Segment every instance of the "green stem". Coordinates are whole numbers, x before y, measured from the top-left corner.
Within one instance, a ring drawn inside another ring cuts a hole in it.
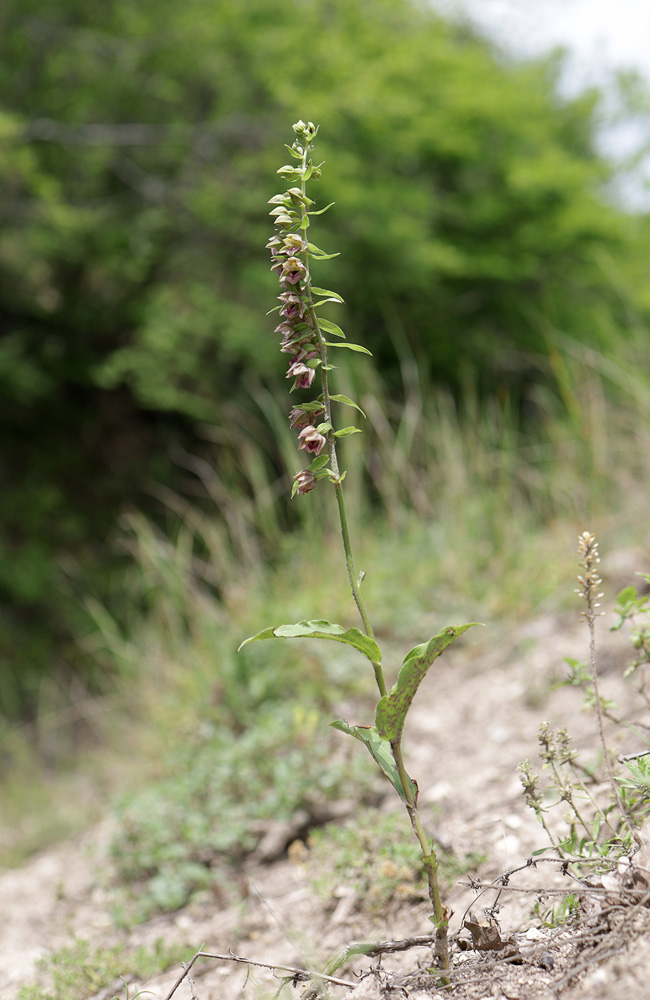
[[[328,434],[328,446],[330,458],[330,467],[333,474],[342,539],[349,581],[353,597],[362,621],[365,634],[374,639],[374,633],[364,600],[362,596],[354,562],[345,505],[343,490],[334,434],[332,429]],[[320,373],[325,421],[333,427],[328,377],[328,361],[327,348],[313,303],[310,278],[308,277],[306,291],[308,300],[308,309],[310,320],[317,337],[321,362]],[[388,694],[380,662],[372,662],[377,685],[381,696]],[[306,169],[308,155],[310,148],[306,143],[303,152],[303,170]],[[308,216],[307,204],[303,202],[301,212],[303,220]],[[306,197],[306,182],[303,175],[301,182],[301,193]],[[308,258],[308,250],[304,256]]]
[[[429,895],[433,909],[436,932],[435,952],[441,968],[446,973],[449,969],[448,928],[448,913],[441,899],[438,875],[438,865],[435,852],[427,837],[419,817],[418,807],[411,790],[411,785],[403,761],[400,741],[391,741],[391,751],[397,767],[404,794],[406,807],[412,827],[421,847],[423,863],[427,876]]]
[[[328,364],[327,345],[321,331],[312,296],[311,281],[308,276],[305,290],[309,318],[317,339],[320,358],[320,370],[324,419],[331,429],[327,433],[331,475],[336,494],[341,533],[349,581],[353,597],[360,615],[366,635],[374,639],[374,634],[355,569],[334,432],[333,428],[328,378]],[[448,913],[441,900],[438,876],[438,864],[433,846],[429,842],[420,819],[416,801],[411,790],[412,786],[403,763],[400,740],[391,742],[391,750],[398,772],[411,825],[420,845],[423,863],[426,873],[436,932],[435,953],[441,970],[446,974],[449,969],[448,928]],[[302,160],[303,174],[301,181],[301,232],[306,234],[309,224],[305,176],[311,144],[304,142]],[[388,694],[381,665],[373,661],[373,668],[378,688],[382,697]],[[309,276],[308,259],[308,250],[304,250],[304,261]]]

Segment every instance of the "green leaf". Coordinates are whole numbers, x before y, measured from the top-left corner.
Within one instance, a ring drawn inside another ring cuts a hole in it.
[[[342,329],[335,323],[329,320],[319,318],[319,326],[328,333],[338,336],[345,340],[346,336]]]
[[[362,409],[351,399],[345,395],[341,394],[330,394],[330,400],[344,403],[355,408],[362,416],[366,417],[366,415]]]
[[[346,348],[356,352],[363,353],[372,356],[371,352],[362,346],[347,342],[343,343],[333,342],[326,342],[327,346],[339,348]]]
[[[343,626],[331,623],[326,620],[312,620],[268,628],[255,635],[248,638],[239,646],[239,650],[252,641],[265,639],[280,638],[304,638],[308,637],[333,640],[349,645],[361,652],[373,663],[381,663],[381,651],[376,642],[356,628],[346,630]]]
[[[335,257],[340,255],[340,252],[329,254],[319,248],[313,244],[309,242],[308,247],[310,255],[316,259],[321,260],[333,259]]]
[[[319,400],[307,402],[300,402],[300,409],[304,410],[306,413],[323,412],[324,408],[323,402],[321,398]],[[297,326],[296,329],[300,329]]]
[[[344,437],[349,436],[356,433],[361,433],[360,429],[353,426],[349,426],[334,432],[334,437]]]
[[[382,737],[392,741],[400,741],[406,716],[418,688],[432,663],[454,640],[479,622],[445,628],[426,643],[420,644],[409,651],[404,659],[397,681],[389,693],[380,699],[377,706],[375,721],[378,731]]]
[[[323,208],[319,210],[311,212],[312,215],[319,215],[324,213],[336,203],[334,201]]]
[[[310,471],[314,472],[318,471],[326,466],[329,462],[329,455],[325,454],[316,457],[312,461],[309,467]]]
[[[331,727],[343,732],[364,743],[371,755],[405,803],[407,800],[391,750],[390,742],[381,736],[376,727],[352,726],[343,720],[337,720],[329,724]],[[417,801],[418,790],[417,785],[411,778],[407,777],[413,801]]]
[[[344,302],[343,298],[337,293],[333,291],[315,286],[311,285],[311,290],[315,295],[322,296],[327,296],[333,300],[342,303]]]

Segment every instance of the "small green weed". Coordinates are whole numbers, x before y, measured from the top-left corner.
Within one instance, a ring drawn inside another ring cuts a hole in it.
[[[39,966],[51,984],[46,989],[41,985],[29,985],[22,987],[18,995],[18,1000],[82,1000],[106,987],[110,987],[128,973],[131,977],[146,978],[162,972],[181,961],[179,953],[189,950],[175,946],[171,948],[158,938],[153,946],[130,950],[121,944],[106,947],[96,946],[84,939],[76,939],[72,945],[59,949],[40,962]],[[125,989],[129,997],[129,985],[124,978],[120,990]],[[130,1000],[141,994],[136,991],[135,996],[131,995]]]
[[[615,609],[618,619],[611,627],[612,631],[620,630],[627,622],[631,627],[630,641],[636,654],[626,671],[625,676],[633,675],[640,667],[650,663],[650,593],[639,593],[636,586],[629,586],[619,593]],[[650,574],[639,574],[645,580],[646,588],[650,587]]]
[[[297,860],[302,860],[317,872],[313,881],[314,890],[323,897],[331,897],[341,884],[354,890],[359,907],[371,912],[384,911],[389,903],[410,899],[425,899],[427,895],[427,880],[421,864],[421,855],[417,844],[405,835],[408,831],[402,814],[395,812],[385,813],[375,808],[358,811],[354,820],[339,824],[329,824],[312,832],[308,841],[309,852],[306,856],[296,851]],[[460,858],[452,852],[444,851],[437,847],[439,860],[439,877],[442,885],[448,889],[456,878],[477,867],[485,857],[477,854]]]
[[[155,912],[182,908],[197,892],[206,891],[224,903],[238,898],[237,882],[230,867],[255,849],[268,821],[291,820],[300,810],[308,817],[315,815],[323,804],[349,796],[351,785],[368,795],[373,787],[373,768],[356,754],[349,755],[328,731],[305,750],[306,728],[313,731],[321,722],[317,711],[307,716],[301,705],[272,706],[260,716],[256,726],[234,738],[232,732],[204,727],[202,737],[173,752],[168,763],[170,775],[124,803],[119,812],[119,826],[111,848],[122,890],[117,895],[124,923],[143,921]]]
[[[574,894],[568,894],[563,897],[559,903],[544,908],[540,900],[534,906],[534,912],[543,926],[550,928],[554,928],[565,924],[578,916],[580,911],[579,897]]]

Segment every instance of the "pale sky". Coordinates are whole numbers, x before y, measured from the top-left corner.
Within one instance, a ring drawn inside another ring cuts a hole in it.
[[[500,43],[526,55],[536,55],[556,45],[565,45],[570,49],[576,67],[597,77],[601,67],[636,68],[650,78],[650,0],[433,0],[435,6],[449,13],[465,12]]]
[[[590,85],[600,85],[607,94],[607,84],[617,70],[634,69],[646,78],[650,89],[650,0],[431,0],[434,7],[451,16],[466,16],[503,48],[523,57],[538,56],[559,45],[569,50],[561,88],[568,94],[574,94]],[[639,148],[648,142],[650,126],[647,120],[603,131],[601,141],[602,150],[615,158]],[[635,179],[625,179],[616,188],[617,194],[629,207],[650,211],[650,192],[638,174]],[[650,181],[650,160],[646,160],[644,173]]]

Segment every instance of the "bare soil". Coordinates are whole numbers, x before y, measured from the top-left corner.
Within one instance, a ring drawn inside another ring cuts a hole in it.
[[[426,679],[409,717],[407,747],[409,772],[419,780],[422,807],[435,807],[437,838],[460,854],[483,851],[487,858],[481,869],[460,880],[445,900],[450,909],[454,967],[448,989],[431,974],[432,954],[430,945],[353,960],[334,974],[354,987],[332,985],[333,997],[366,1000],[454,996],[458,1000],[489,998],[650,999],[650,914],[643,872],[647,862],[643,831],[635,864],[641,875],[634,885],[628,868],[582,894],[580,911],[575,920],[555,928],[542,927],[532,908],[539,899],[543,909],[576,885],[555,863],[527,864],[534,850],[547,845],[541,828],[524,802],[516,767],[528,755],[538,767],[536,734],[540,720],[567,727],[586,760],[595,760],[599,747],[595,716],[584,711],[581,690],[553,685],[565,672],[563,657],[587,658],[588,634],[575,613],[548,613],[503,636],[495,649],[494,637],[450,650]],[[363,913],[346,883],[336,887],[327,901],[313,891],[315,872],[308,851],[296,850],[270,864],[251,857],[240,873],[247,894],[244,903],[221,910],[209,899],[125,932],[115,928],[105,891],[110,819],[78,839],[39,854],[23,867],[0,874],[0,1000],[16,1000],[20,987],[40,975],[36,961],[78,937],[105,944],[122,940],[130,946],[162,939],[178,949],[179,965],[145,982],[129,983],[130,994],[147,989],[160,999],[169,997],[185,961],[201,946],[210,953],[233,953],[259,961],[302,969],[322,969],[326,961],[353,941],[386,942],[431,933],[426,901],[395,903],[382,915]],[[272,995],[280,983],[265,969],[200,957],[173,995],[180,999],[219,1000]],[[599,624],[598,649],[602,694],[616,701],[618,717],[650,721],[632,681],[622,679],[631,651],[622,634],[607,631],[611,618]],[[637,734],[609,724],[608,739],[612,751],[629,754],[641,749]],[[610,593],[634,580],[633,571],[644,568],[629,555],[620,555],[618,576],[607,588]],[[126,997],[124,985],[108,982],[94,998]],[[502,880],[504,872],[514,873],[503,883],[483,892],[474,886]],[[287,995],[300,996],[307,987],[299,980]]]

